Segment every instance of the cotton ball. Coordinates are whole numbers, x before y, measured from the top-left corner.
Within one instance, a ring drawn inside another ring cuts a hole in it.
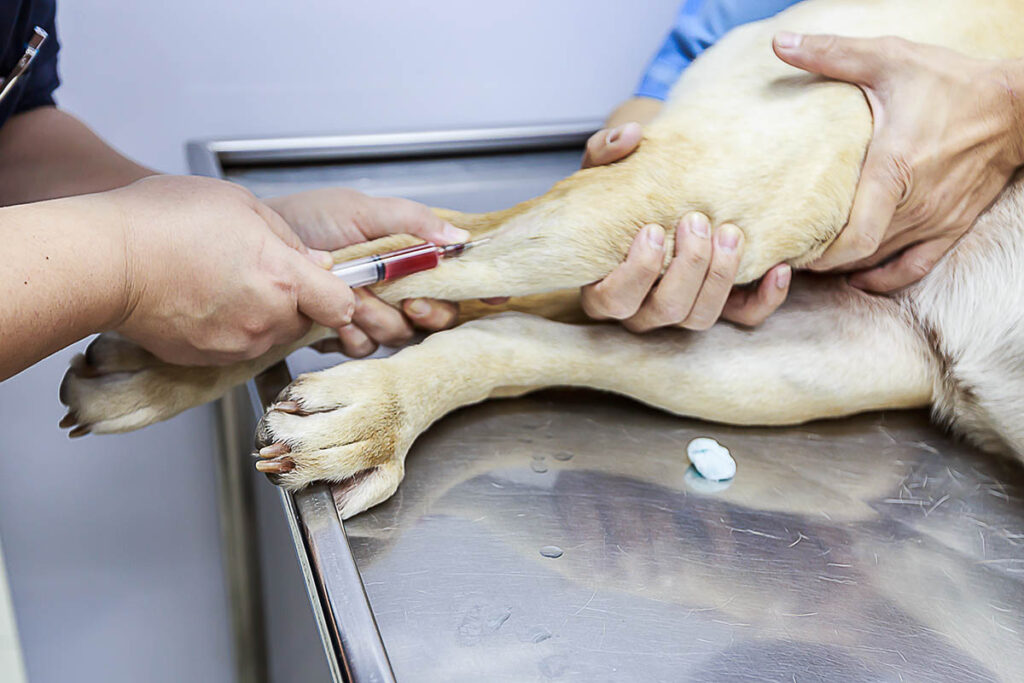
[[[690,461],[699,474],[709,480],[718,481],[728,480],[735,476],[737,467],[735,461],[731,456],[728,449],[720,444],[715,439],[703,437],[692,440],[687,447],[687,453]]]

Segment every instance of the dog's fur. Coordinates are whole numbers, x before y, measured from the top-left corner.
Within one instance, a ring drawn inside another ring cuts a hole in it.
[[[639,226],[653,221],[670,228],[687,212],[700,209],[716,224],[730,220],[741,227],[747,240],[737,282],[752,282],[781,260],[800,267],[820,255],[846,222],[871,129],[870,111],[857,87],[806,75],[773,56],[770,37],[779,30],[868,36],[892,34],[986,58],[1019,57],[1024,51],[1024,6],[1017,0],[808,0],[771,19],[735,29],[687,70],[636,152],[618,164],[579,171],[538,199],[495,213],[476,215],[442,212],[448,220],[492,241],[437,269],[374,288],[387,302],[422,296],[462,300],[513,294],[508,313],[477,319],[494,309],[464,303],[464,324],[386,359],[350,362],[296,379],[283,397],[301,408],[270,409],[259,425],[260,443],[286,443],[294,469],[279,478],[292,489],[316,480],[352,480],[341,506],[346,518],[392,495],[404,474],[404,456],[417,435],[444,414],[462,405],[552,385],[586,386],[620,393],[675,413],[730,423],[781,425],[878,409],[932,406],[935,417],[987,450],[1024,455],[1024,181],[1018,176],[926,279],[891,298],[871,297],[834,278],[797,276],[786,305],[756,331],[720,324],[703,334],[671,329],[636,337],[615,324],[584,325],[580,315],[577,288],[607,274],[622,260]],[[231,387],[329,332],[317,328],[299,342],[247,363],[220,369],[170,367],[115,336],[100,337],[67,376],[61,392],[81,430],[100,433],[133,430],[219,396]],[[410,238],[394,237],[340,251],[338,261],[408,243]]]

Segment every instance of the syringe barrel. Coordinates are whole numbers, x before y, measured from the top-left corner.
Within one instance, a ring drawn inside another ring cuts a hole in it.
[[[384,271],[383,264],[378,256],[372,256],[336,264],[330,271],[343,280],[351,288],[366,286],[378,282],[384,278]]]
[[[437,267],[441,257],[441,249],[432,243],[424,243],[395,251],[345,262],[336,265],[330,270],[353,288],[364,286]]]

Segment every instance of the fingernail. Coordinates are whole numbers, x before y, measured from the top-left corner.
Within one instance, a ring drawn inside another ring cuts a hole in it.
[[[315,264],[323,268],[331,268],[334,264],[334,260],[330,253],[331,252],[314,249],[307,249],[307,255]]]
[[[716,240],[719,247],[727,251],[731,251],[735,250],[739,242],[740,237],[740,233],[739,229],[732,225],[726,224],[719,229]]]
[[[657,250],[662,250],[664,246],[665,232],[661,225],[653,224],[645,228],[648,244],[653,248]]]
[[[791,281],[792,269],[787,265],[777,272],[775,285],[779,289],[786,289]]]
[[[448,243],[460,243],[468,241],[471,235],[468,231],[457,228],[449,224],[445,224],[442,233],[443,236]]]
[[[409,311],[413,316],[423,317],[430,313],[431,309],[430,305],[422,299],[414,299],[409,301],[407,305]]]
[[[785,31],[783,31],[776,34],[775,39],[776,45],[782,48],[791,49],[799,47],[802,41],[803,35]]]
[[[617,141],[620,137],[624,127],[620,126],[609,130],[606,136],[606,144],[610,145]]]
[[[710,223],[708,219],[704,214],[697,212],[690,212],[683,219],[691,233],[702,238],[708,238],[710,235]]]

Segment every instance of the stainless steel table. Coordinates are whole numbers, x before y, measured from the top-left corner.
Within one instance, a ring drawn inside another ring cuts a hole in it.
[[[392,500],[342,525],[326,486],[282,498],[335,680],[468,681],[492,680],[665,681],[694,680],[967,681],[1024,680],[1024,466],[978,453],[931,428],[923,412],[874,414],[786,429],[733,428],[673,417],[617,397],[578,391],[554,391],[464,409],[439,422],[415,444],[408,458],[406,480]],[[245,184],[260,194],[277,194],[335,183],[467,210],[495,209],[538,193],[575,167],[589,124],[556,127],[372,137],[201,143],[190,149],[195,168]],[[254,664],[262,634],[245,619],[260,620],[259,577],[253,571],[255,537],[247,518],[248,449],[256,411],[237,393],[223,405],[227,562],[236,598],[240,665],[257,680],[267,670]],[[696,436],[713,436],[732,450],[740,467],[732,484],[715,490],[688,470],[684,446]],[[293,374],[345,360],[303,350],[259,379],[252,391],[258,404],[274,396]]]

